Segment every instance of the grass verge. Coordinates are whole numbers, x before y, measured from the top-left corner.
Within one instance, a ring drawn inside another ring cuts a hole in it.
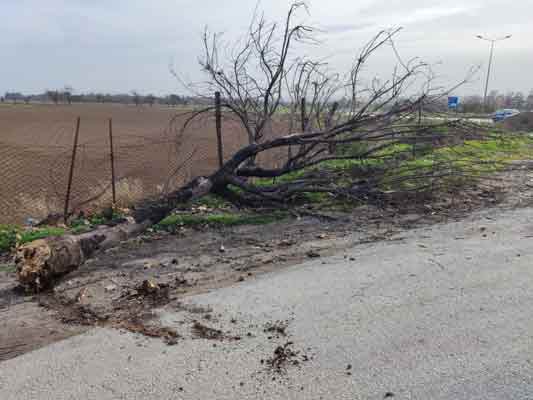
[[[32,241],[49,237],[60,236],[66,232],[66,229],[57,227],[48,227],[36,228],[29,230],[25,230],[15,225],[0,225],[0,253],[4,253],[9,251],[14,248],[18,244],[24,244]]]
[[[227,226],[250,225],[262,225],[269,224],[287,218],[289,214],[282,212],[276,212],[261,214],[251,214],[229,213],[200,214],[173,214],[167,217],[158,224],[155,229],[170,230],[184,226],[190,227],[207,226]]]
[[[410,190],[430,185],[459,185],[503,170],[511,161],[533,159],[533,134],[506,134],[498,133],[485,140],[468,140],[460,144],[433,149],[416,147],[408,144],[396,144],[374,154],[372,158],[362,159],[328,160],[309,168],[290,173],[275,179],[258,179],[253,182],[259,186],[267,186],[277,183],[295,181],[315,172],[327,172],[334,173],[339,184],[349,187],[353,181],[371,177],[375,182],[376,188],[385,191],[393,191]],[[325,193],[304,193],[299,195],[299,199],[306,203],[332,204],[337,202]],[[360,154],[361,144],[357,144],[356,149],[344,148],[340,155],[347,155],[353,150],[355,154]]]

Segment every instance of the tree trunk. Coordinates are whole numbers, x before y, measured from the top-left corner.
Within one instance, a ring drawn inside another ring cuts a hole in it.
[[[37,240],[22,246],[17,249],[15,260],[17,267],[17,276],[20,283],[27,291],[38,292],[52,287],[57,279],[77,269],[97,251],[102,250],[116,246],[121,242],[140,233],[150,226],[159,222],[173,210],[178,204],[195,199],[209,193],[213,187],[212,180],[208,178],[197,178],[185,187],[156,201],[146,202],[137,207],[134,213],[134,222],[126,222],[113,227],[105,227],[80,235],[67,235],[60,237]]]
[[[37,240],[22,246],[18,248],[15,260],[17,267],[17,274],[20,284],[29,291],[38,292],[51,287],[58,278],[76,269],[80,266],[97,251],[106,249],[115,246],[124,240],[141,232],[151,224],[148,220],[142,223],[124,223],[115,227],[101,228],[91,232],[80,235],[67,235],[60,237]]]

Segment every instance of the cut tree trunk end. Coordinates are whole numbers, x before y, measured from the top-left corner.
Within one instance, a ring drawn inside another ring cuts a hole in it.
[[[77,236],[73,235],[67,235],[60,237],[37,240],[19,247],[16,252],[15,261],[17,268],[17,277],[22,287],[29,292],[39,292],[51,288],[58,279],[78,268],[97,251],[116,246],[122,241],[141,232],[149,226],[148,222],[139,224],[126,223],[112,228],[102,228],[95,231]]]

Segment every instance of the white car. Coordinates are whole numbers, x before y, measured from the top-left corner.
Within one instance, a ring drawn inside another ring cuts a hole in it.
[[[505,120],[507,118],[520,114],[520,111],[516,109],[500,109],[493,113],[492,116],[493,121],[496,122]]]

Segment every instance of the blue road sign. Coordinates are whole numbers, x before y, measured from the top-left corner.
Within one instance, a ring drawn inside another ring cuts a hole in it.
[[[455,96],[451,96],[449,97],[448,98],[448,107],[451,109],[455,109],[458,107],[459,101],[459,97]]]

